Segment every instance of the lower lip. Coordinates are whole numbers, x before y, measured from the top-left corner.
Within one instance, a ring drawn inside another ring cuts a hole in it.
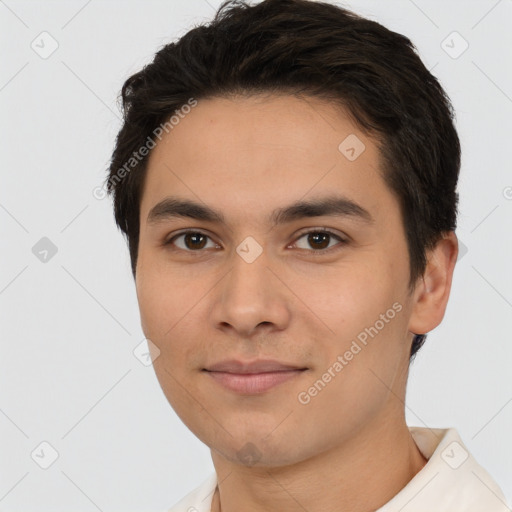
[[[256,374],[236,374],[232,373],[208,371],[207,373],[214,379],[226,388],[237,393],[248,394],[257,394],[265,392],[282,383],[294,378],[303,373],[304,370],[288,370],[286,371],[269,372]]]

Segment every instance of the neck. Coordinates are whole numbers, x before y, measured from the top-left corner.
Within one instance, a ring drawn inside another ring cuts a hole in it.
[[[212,451],[212,458],[219,482],[212,503],[211,512],[234,512],[240,510],[247,512],[286,512],[301,509],[311,512],[338,512],[342,511],[369,512],[380,508],[398,493],[423,467],[427,461],[418,449],[402,417],[399,426],[381,418],[377,421],[378,428],[366,427],[350,440],[350,444],[341,445],[303,461],[282,467],[245,467],[228,460]]]

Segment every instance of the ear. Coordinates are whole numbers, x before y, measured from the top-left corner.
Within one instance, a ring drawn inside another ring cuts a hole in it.
[[[427,265],[423,276],[418,279],[413,295],[413,308],[409,324],[409,331],[415,334],[425,334],[432,330],[440,324],[444,316],[451,288],[452,278],[458,254],[458,242],[456,234],[452,231],[444,234],[433,249],[427,252]]]

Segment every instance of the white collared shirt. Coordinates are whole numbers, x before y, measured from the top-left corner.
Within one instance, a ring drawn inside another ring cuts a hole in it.
[[[475,460],[464,445],[455,429],[431,429],[419,427],[408,427],[418,448],[428,462],[397,495],[375,512],[512,512],[507,506],[503,492],[484,469]],[[210,512],[214,492],[217,485],[217,478],[215,473],[173,507],[167,512]]]

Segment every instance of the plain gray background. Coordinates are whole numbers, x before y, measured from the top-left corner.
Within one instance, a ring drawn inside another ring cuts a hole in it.
[[[151,60],[156,51],[197,24],[212,19],[220,0],[117,1],[0,1],[1,68],[0,73],[1,138],[0,237],[1,262],[0,269],[0,511],[164,511],[213,472],[209,450],[187,430],[168,405],[150,365],[146,366],[132,353],[143,341],[127,248],[113,221],[110,199],[97,200],[91,191],[102,184],[120,122],[117,96],[125,79]],[[463,150],[463,161],[459,190],[461,196],[458,235],[463,245],[455,273],[451,298],[443,324],[433,332],[411,368],[406,415],[410,426],[455,427],[474,456],[494,477],[512,503],[512,381],[510,377],[512,301],[512,178],[510,153],[512,128],[512,72],[510,63],[512,0],[451,1],[403,0],[356,0],[339,3],[412,38],[428,68],[438,77],[453,101]]]

